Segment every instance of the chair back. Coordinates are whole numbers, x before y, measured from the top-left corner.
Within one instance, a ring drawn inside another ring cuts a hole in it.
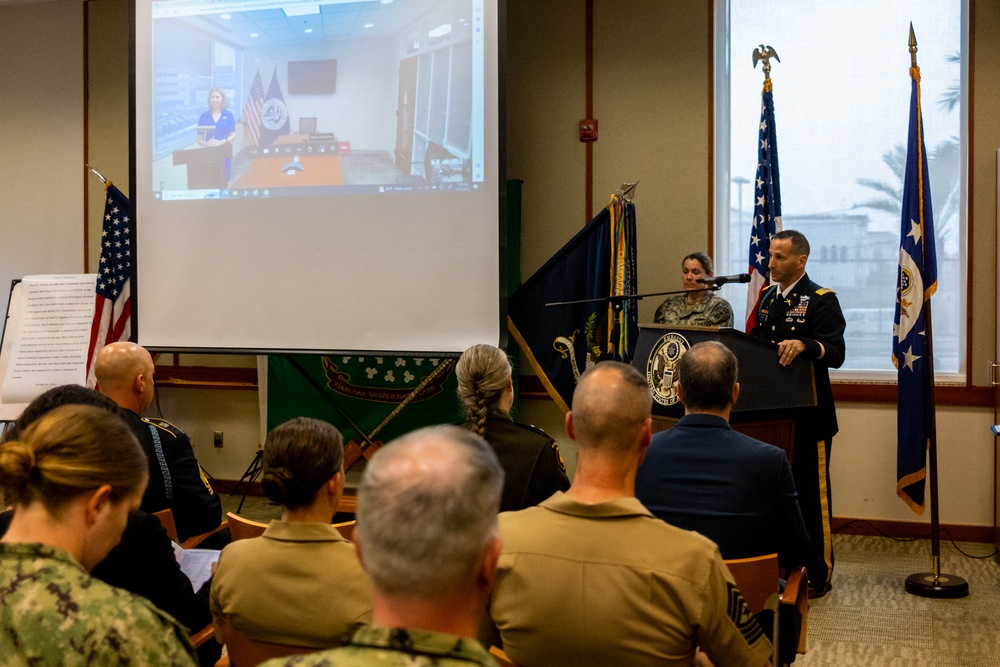
[[[267,527],[267,523],[250,520],[231,512],[227,512],[228,524],[232,541],[257,537],[261,536]]]
[[[152,513],[160,522],[170,539],[174,542],[178,542],[178,534],[175,521],[172,510],[173,509],[168,508]]]
[[[777,594],[779,590],[779,570],[777,553],[762,556],[725,561],[737,585],[750,612],[756,615],[765,609],[770,597]]]
[[[300,117],[299,122],[299,133],[303,135],[311,135],[316,133],[317,129],[317,117]]]
[[[356,521],[345,522],[332,524],[334,528],[336,528],[344,538],[350,541],[353,541],[353,534],[355,529]]]
[[[228,619],[216,617],[227,651],[230,663],[234,667],[256,667],[267,660],[302,654],[312,653],[322,649],[306,647],[278,644],[249,639],[248,637],[232,626]]]

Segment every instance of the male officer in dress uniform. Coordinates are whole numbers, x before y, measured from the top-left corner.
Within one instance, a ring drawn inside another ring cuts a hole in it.
[[[489,612],[500,632],[506,653],[515,664],[556,666],[571,665],[629,665],[634,667],[693,664],[698,646],[715,665],[765,665],[772,647],[745,605],[714,543],[698,534],[674,527],[654,517],[633,495],[635,475],[651,438],[651,400],[646,380],[635,368],[618,362],[600,362],[585,373],[574,391],[571,412],[566,415],[566,432],[579,444],[577,469],[569,491],[557,493],[536,507],[499,515],[500,533],[503,543]]]
[[[138,415],[151,404],[154,394],[154,367],[150,353],[137,344],[123,341],[109,344],[99,351],[95,363],[95,373],[100,391],[118,404],[147,456],[149,465],[149,481],[140,509],[150,513],[168,508],[172,509],[180,541],[218,527],[222,520],[221,503],[208,481],[195,456],[188,437],[180,429],[163,419],[142,418]]]
[[[813,361],[818,405],[802,412],[797,418],[793,456],[793,474],[801,508],[810,538],[810,552],[807,566],[812,597],[820,597],[830,590],[834,561],[831,534],[831,495],[829,465],[832,439],[838,430],[834,401],[829,376],[829,369],[842,366],[845,355],[845,320],[835,292],[811,281],[805,271],[810,249],[806,237],[795,230],[785,230],[773,235],[770,245],[769,273],[772,285],[763,292],[755,325],[750,334],[778,344],[778,363],[786,367],[800,354]]]

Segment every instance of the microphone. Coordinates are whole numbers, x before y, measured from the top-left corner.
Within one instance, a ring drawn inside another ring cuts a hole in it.
[[[750,275],[746,273],[732,275],[701,278],[697,279],[696,282],[708,285],[716,285],[720,286],[731,282],[736,283],[749,283],[751,279]]]

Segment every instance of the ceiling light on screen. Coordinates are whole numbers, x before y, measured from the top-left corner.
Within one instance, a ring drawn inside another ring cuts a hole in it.
[[[374,27],[374,24],[372,23],[366,23],[365,25],[364,23],[364,28],[370,28]]]
[[[448,34],[451,32],[452,28],[451,24],[443,24],[427,32],[428,36],[434,38],[443,36]]]
[[[224,20],[228,20],[231,19],[231,15],[229,14],[222,14],[221,13],[220,18]]]
[[[283,11],[287,17],[299,16],[316,14],[320,14],[320,8],[318,4],[310,5],[292,6],[283,8]]]
[[[257,33],[251,33],[248,35],[252,38],[256,38],[259,37],[259,34]]]

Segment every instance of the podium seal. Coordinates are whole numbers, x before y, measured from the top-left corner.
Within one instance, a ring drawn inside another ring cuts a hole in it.
[[[691,346],[685,337],[675,332],[670,332],[661,337],[654,346],[649,356],[646,371],[646,378],[653,400],[664,406],[672,406],[678,402],[678,397],[674,387],[674,377],[676,364],[682,356]]]

